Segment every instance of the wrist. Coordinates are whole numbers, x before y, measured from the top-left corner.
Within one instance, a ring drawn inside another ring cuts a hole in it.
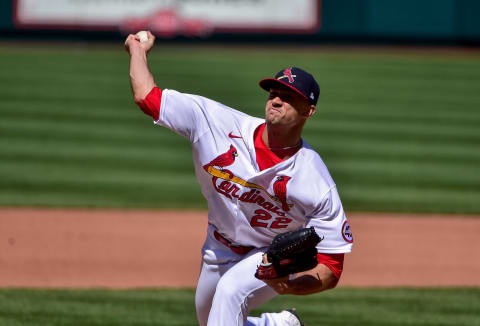
[[[147,53],[144,49],[138,46],[132,46],[134,47],[130,47],[130,52],[129,50],[130,57],[138,57],[145,58],[146,60]]]
[[[263,281],[269,286],[276,292],[281,295],[287,294],[291,294],[292,293],[292,289],[289,281],[289,277],[287,276],[285,277],[278,278],[272,279],[264,279]]]

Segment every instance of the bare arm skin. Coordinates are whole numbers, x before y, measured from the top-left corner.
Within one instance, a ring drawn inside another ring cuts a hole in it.
[[[148,52],[152,49],[155,39],[154,35],[148,31],[148,41],[141,43],[137,35],[129,34],[125,42],[125,48],[130,57],[130,79],[133,96],[136,103],[142,102],[149,93],[156,85],[153,76],[148,68],[147,57]]]
[[[262,280],[267,284],[274,289],[277,293],[282,294],[304,295],[311,294],[334,288],[337,284],[338,280],[327,266],[319,263],[316,267],[308,271],[296,274],[293,278],[289,279],[288,277],[280,278],[269,280]],[[266,259],[265,255],[263,259]]]

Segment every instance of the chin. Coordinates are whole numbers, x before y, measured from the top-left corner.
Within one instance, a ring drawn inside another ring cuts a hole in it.
[[[281,119],[276,118],[272,118],[268,119],[267,117],[266,122],[268,125],[277,126],[282,124],[282,123]]]
[[[281,117],[277,116],[279,115],[271,114],[267,114],[265,118],[266,121],[271,124],[277,124],[281,121]]]
[[[270,123],[274,123],[277,120],[275,116],[270,114],[267,114],[265,117],[266,122]]]

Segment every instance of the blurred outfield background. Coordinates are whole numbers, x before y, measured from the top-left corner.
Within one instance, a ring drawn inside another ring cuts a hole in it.
[[[259,79],[273,74],[285,66],[296,65],[312,72],[320,82],[321,92],[317,113],[307,124],[304,137],[323,157],[335,180],[347,211],[480,214],[480,51],[480,2],[473,0],[412,1],[374,0],[324,0],[297,2],[317,6],[311,26],[295,25],[295,17],[289,21],[290,30],[269,25],[252,30],[224,26],[210,34],[192,37],[184,34],[193,32],[140,21],[132,26],[156,27],[159,38],[150,56],[150,66],[159,86],[202,95],[256,116],[262,117],[266,95],[257,85]],[[99,24],[108,14],[89,22],[89,5],[108,5],[108,1],[56,1],[87,7],[75,11],[81,16],[58,20],[63,12],[41,11],[41,5],[49,6],[50,1],[16,1],[2,1],[0,13],[0,206],[191,209],[206,208],[194,175],[189,144],[180,137],[153,124],[133,103],[128,78],[128,57],[122,47],[126,29]],[[79,325],[134,325],[195,325],[192,290],[52,290],[0,289],[0,325]],[[296,306],[308,325],[428,325],[479,326],[479,288],[419,289],[341,289],[309,297],[280,297],[268,304],[261,310],[275,310]],[[226,3],[262,4],[270,1],[205,1],[192,1],[207,7]],[[144,0],[146,6],[156,2]]]
[[[256,116],[263,116],[266,93],[257,86],[260,78],[272,75],[286,65],[296,65],[314,73],[321,85],[321,95],[316,115],[307,124],[304,137],[322,156],[332,173],[348,211],[384,211],[458,213],[480,213],[480,132],[480,57],[455,50],[438,53],[433,49],[422,51],[402,49],[374,49],[270,46],[265,48],[179,45],[164,45],[160,39],[150,55],[150,66],[159,86],[206,96]],[[7,206],[60,206],[170,208],[204,208],[205,204],[194,176],[189,145],[184,139],[153,124],[133,103],[128,78],[128,57],[121,42],[108,46],[81,44],[1,44],[0,97],[1,112],[0,127],[0,204]]]
[[[473,13],[480,11],[479,2],[467,0],[417,1],[359,1],[303,0],[296,3],[263,1],[211,2],[174,1],[170,7],[163,2],[142,0],[143,6],[127,1],[112,7],[109,1],[61,1],[54,3],[47,1],[16,0],[4,2],[0,26],[4,41],[0,46],[0,206],[125,207],[134,208],[206,208],[194,175],[188,143],[167,130],[155,128],[133,103],[128,82],[128,58],[122,46],[125,31],[151,27],[160,37],[150,56],[150,65],[159,86],[206,96],[256,116],[262,116],[266,95],[257,85],[259,79],[273,74],[287,65],[299,66],[315,74],[321,86],[321,95],[316,116],[307,124],[304,137],[322,156],[332,173],[348,211],[371,211],[480,214],[480,132],[480,56],[476,46],[480,39],[480,22]],[[234,28],[224,20],[234,8],[236,20]],[[207,10],[210,16],[200,22],[193,13]],[[422,50],[406,47],[408,43],[418,46],[430,45]],[[268,15],[255,14],[270,7]],[[197,31],[204,36],[186,37]],[[381,43],[384,47],[372,47],[371,42]],[[394,47],[397,41],[405,45],[401,48]],[[456,43],[470,48],[455,48]],[[166,26],[163,21],[177,22]]]

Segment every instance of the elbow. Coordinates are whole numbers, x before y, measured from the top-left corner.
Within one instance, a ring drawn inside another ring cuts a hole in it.
[[[134,102],[138,105],[142,103],[147,97],[151,90],[152,89],[142,88],[134,88],[133,91],[133,96]]]
[[[142,94],[133,93],[135,94],[133,94],[134,100],[134,102],[138,105],[140,104],[145,100],[146,96]]]
[[[341,274],[340,272],[340,275],[336,275],[332,273],[328,273],[330,274],[323,280],[325,290],[328,290],[336,288],[340,280]]]
[[[132,92],[134,101],[137,105],[141,103],[146,99],[148,95],[152,90],[155,86],[154,84],[152,85],[141,85],[133,83],[132,84]]]
[[[327,289],[333,289],[337,286],[339,282],[339,278],[335,277],[334,275],[329,281],[327,284]]]
[[[152,86],[152,89],[147,89],[147,88],[139,90],[134,90],[133,93],[134,102],[138,105],[144,102],[144,101],[153,88]]]

